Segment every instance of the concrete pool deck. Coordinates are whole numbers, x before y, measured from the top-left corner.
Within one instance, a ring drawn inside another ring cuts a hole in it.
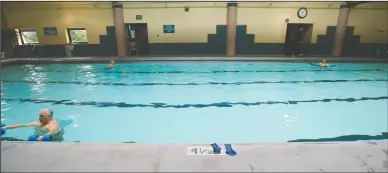
[[[164,144],[115,143],[48,143],[26,142],[1,142],[1,172],[89,172],[93,171],[100,172],[214,172],[300,172],[388,172],[388,140],[384,141],[369,141],[325,143],[289,143],[267,144],[234,144],[233,148],[237,152],[237,156],[222,156],[218,155],[204,156],[189,156],[186,151],[188,146],[206,146],[204,145]]]

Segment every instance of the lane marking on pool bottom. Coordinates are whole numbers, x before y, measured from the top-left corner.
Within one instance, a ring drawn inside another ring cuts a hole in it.
[[[2,101],[15,102],[19,102],[42,103],[49,103],[55,105],[81,106],[107,107],[131,108],[138,107],[166,108],[195,108],[218,107],[231,107],[239,105],[242,106],[252,106],[267,105],[280,104],[291,105],[301,103],[327,102],[351,102],[371,100],[387,100],[388,96],[381,96],[379,97],[371,97],[349,98],[337,98],[331,99],[309,100],[304,100],[282,101],[277,101],[255,102],[250,103],[246,102],[223,102],[207,104],[191,104],[171,105],[164,103],[137,104],[133,104],[122,102],[102,102],[88,101],[80,102],[69,100],[56,100],[34,99],[16,99],[8,98],[2,99]]]
[[[216,82],[194,83],[134,83],[130,84],[124,83],[102,82],[92,82],[70,81],[33,81],[35,80],[27,81],[16,81],[4,80],[1,82],[8,83],[23,83],[44,84],[65,84],[86,85],[90,85],[94,86],[99,85],[104,85],[125,86],[160,86],[164,85],[175,86],[202,85],[241,85],[262,84],[269,84],[290,83],[334,83],[355,82],[379,82],[388,81],[388,79],[357,79],[353,80],[322,80],[300,81],[263,81],[241,82]]]
[[[297,72],[321,72],[325,71],[334,72],[345,72],[360,71],[358,72],[367,71],[387,71],[383,69],[351,69],[345,70],[347,69],[341,70],[326,69],[322,70],[320,69],[314,70],[241,70],[243,71],[235,70],[230,70],[208,71],[157,71],[120,71],[120,69],[110,69],[107,71],[96,71],[82,70],[79,72],[84,73],[95,73],[114,74],[119,73],[130,74],[182,74],[187,73],[192,74],[201,73],[199,74],[208,73],[276,73]],[[67,73],[73,73],[77,71],[54,70],[29,70],[26,72],[32,72],[36,73],[43,72],[48,72]]]

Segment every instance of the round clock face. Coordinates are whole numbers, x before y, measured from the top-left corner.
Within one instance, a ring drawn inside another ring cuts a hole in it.
[[[297,11],[299,12],[297,13],[299,18],[305,18],[307,15],[307,9],[305,8],[301,8]]]

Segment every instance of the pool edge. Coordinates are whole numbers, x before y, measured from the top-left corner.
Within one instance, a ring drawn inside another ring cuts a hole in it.
[[[234,144],[232,145],[237,154],[236,156],[187,156],[186,151],[188,146],[204,146],[200,144],[145,144],[135,143],[131,144],[117,143],[49,143],[27,142],[1,142],[1,155],[2,159],[1,166],[1,172],[8,172],[39,171],[52,172],[56,171],[65,172],[93,171],[104,172],[135,172],[139,171],[148,172],[173,172],[178,171],[207,172],[209,171],[260,172],[274,171],[285,172],[301,171],[306,172],[331,172],[335,171],[344,172],[367,172],[371,170],[374,172],[383,172],[388,170],[387,160],[388,152],[388,140],[383,141],[332,142],[324,143],[272,143]]]
[[[54,63],[84,63],[88,62],[101,63],[106,63],[110,60],[115,60],[119,62],[139,62],[162,61],[210,61],[264,61],[275,62],[279,61],[284,62],[316,62],[321,60],[321,57],[73,57],[71,58],[13,58],[1,60],[1,66],[5,66],[15,64],[31,64]],[[327,57],[326,59],[330,62],[338,62],[336,63],[345,62],[373,63],[388,63],[388,59],[376,58],[341,58]]]

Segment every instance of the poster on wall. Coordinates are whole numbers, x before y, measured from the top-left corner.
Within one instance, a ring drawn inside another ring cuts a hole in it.
[[[45,27],[43,28],[44,34],[45,35],[49,35],[47,36],[53,35],[57,35],[57,28],[55,27]]]
[[[173,25],[163,25],[163,33],[175,33],[175,26]]]

